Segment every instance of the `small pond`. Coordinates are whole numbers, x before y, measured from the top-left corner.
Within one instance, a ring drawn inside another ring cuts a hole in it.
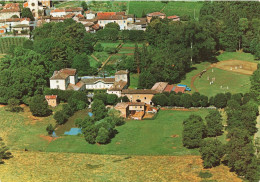
[[[71,135],[69,134],[78,135],[74,133],[78,133],[81,132],[81,129],[76,127],[75,125],[75,121],[77,118],[81,118],[82,119],[86,117],[88,115],[92,117],[93,114],[90,111],[89,113],[89,109],[86,109],[82,110],[75,112],[73,116],[69,118],[67,122],[63,125],[58,126],[54,134],[53,132],[54,137],[55,135],[58,136],[68,133],[67,134]]]

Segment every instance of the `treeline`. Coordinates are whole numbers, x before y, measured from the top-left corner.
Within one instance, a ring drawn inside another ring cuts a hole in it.
[[[200,11],[200,22],[206,22],[210,31],[212,32],[212,35],[216,43],[217,50],[223,50],[230,51],[241,50],[254,54],[256,59],[260,59],[260,33],[259,35],[260,27],[260,16],[259,12],[260,6],[259,2],[205,2]]]
[[[198,92],[193,93],[192,95],[187,93],[182,93],[180,92],[176,94],[175,92],[167,93],[169,92],[163,92],[165,93],[157,94],[152,98],[152,102],[156,105],[165,106],[175,106],[188,108],[193,107],[203,107],[214,106],[218,108],[225,108],[231,100],[235,100],[236,101],[240,104],[245,104],[251,100],[249,99],[255,99],[255,97],[251,94],[247,93],[243,95],[242,93],[232,94],[228,92],[224,94],[225,93],[220,93],[215,95],[215,96],[208,98],[207,96],[203,95],[202,95]]]

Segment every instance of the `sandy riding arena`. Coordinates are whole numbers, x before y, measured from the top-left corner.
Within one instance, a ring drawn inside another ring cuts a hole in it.
[[[257,63],[250,62],[246,61],[236,60],[226,60],[228,61],[223,61],[213,64],[213,67],[215,67],[223,70],[235,72],[242,74],[248,75],[252,75],[253,73],[257,68]]]

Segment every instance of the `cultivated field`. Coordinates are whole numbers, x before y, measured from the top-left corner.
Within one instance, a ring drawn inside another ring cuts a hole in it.
[[[138,156],[120,155],[122,156],[108,155],[78,154],[70,153],[56,153],[13,151],[14,158],[7,160],[5,164],[0,165],[0,179],[4,182],[24,181],[43,182],[51,182],[64,181],[68,182],[91,181],[168,181],[189,181],[198,182],[203,180],[197,175],[201,172],[210,172],[213,176],[210,178],[206,178],[209,180],[225,182],[242,182],[234,173],[231,173],[227,167],[222,165],[208,170],[202,168],[202,161],[199,156]]]
[[[10,47],[13,45],[18,46],[22,46],[24,41],[28,40],[26,39],[28,38],[18,37],[3,37],[5,38],[0,38],[0,54],[4,54],[8,52]]]
[[[195,13],[195,18],[198,18],[200,9],[202,7],[203,3],[201,2],[171,2],[165,3],[158,1],[153,2],[153,3],[142,1],[133,1],[129,2],[129,14],[134,14],[138,17],[141,17],[143,13],[146,14],[157,11],[165,13],[168,16],[175,15],[182,16],[187,15],[193,18],[194,16],[194,11]]]

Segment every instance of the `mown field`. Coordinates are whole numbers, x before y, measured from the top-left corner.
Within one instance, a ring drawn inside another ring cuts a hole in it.
[[[26,39],[28,38],[18,37],[3,37],[5,38],[0,38],[0,54],[4,54],[8,52],[11,45],[20,46],[22,46],[24,41],[28,40]]]
[[[225,52],[221,54],[216,58],[220,61],[231,60],[239,60],[253,62],[259,63],[260,62],[255,60],[253,55],[251,53],[237,52]]]
[[[4,165],[0,165],[0,178],[3,182],[26,181],[42,182],[71,181],[75,182],[86,181],[158,181],[189,181],[198,182],[203,180],[198,176],[200,172],[208,172],[214,175],[207,180],[226,182],[239,182],[243,181],[240,179],[225,166],[222,165],[211,169],[202,169],[202,161],[199,156],[138,156],[120,155],[122,156],[108,155],[78,154],[72,153],[56,153],[13,151],[14,158],[7,160]]]
[[[132,1],[130,2],[129,3],[129,14],[134,14],[138,17],[141,17],[143,13],[146,14],[157,11],[165,13],[168,16],[174,15],[183,16],[187,15],[193,18],[194,16],[194,11],[195,13],[195,18],[198,18],[200,9],[202,7],[203,3],[204,2],[171,2],[165,3],[158,1],[153,2],[139,1]]]
[[[208,70],[200,79],[199,77],[195,80],[194,84],[200,93],[209,96],[213,96],[217,94],[218,93],[223,93],[227,92],[234,93],[245,93],[249,91],[250,87],[250,76],[223,70],[217,68],[213,68],[213,72],[212,73],[212,69]],[[216,79],[213,84],[210,85],[210,82],[213,77]],[[208,77],[211,80],[207,80]]]

